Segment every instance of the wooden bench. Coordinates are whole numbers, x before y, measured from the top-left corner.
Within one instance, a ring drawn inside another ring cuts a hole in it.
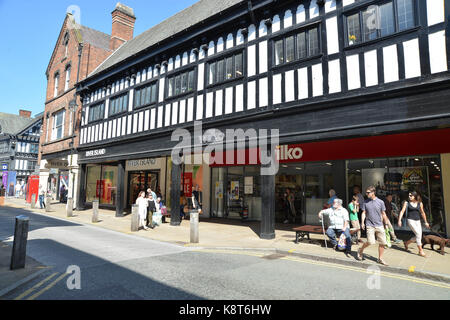
[[[310,233],[319,234],[323,234],[324,232],[322,226],[305,225],[303,226],[293,228],[293,232],[294,230],[296,233],[296,238],[295,243],[297,244],[299,243],[299,239],[301,236],[302,240],[306,235],[309,241],[310,239]]]
[[[302,240],[306,235],[309,241],[310,239],[310,233],[317,234],[321,234],[323,235],[326,230],[323,229],[322,226],[307,225],[303,225],[303,226],[296,227],[292,229],[292,230],[296,232],[296,238],[295,243],[298,244],[301,236]],[[354,235],[359,230],[351,228],[350,231],[350,235]]]

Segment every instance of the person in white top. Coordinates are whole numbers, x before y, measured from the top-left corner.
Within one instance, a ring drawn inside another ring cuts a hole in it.
[[[339,232],[339,234],[344,233],[346,237],[346,247],[345,252],[348,258],[351,252],[351,238],[349,224],[349,214],[347,210],[342,207],[342,202],[343,203],[341,199],[335,198],[333,204],[331,208],[320,211],[318,215],[321,220],[323,215],[328,215],[330,222],[330,224],[326,232],[335,250],[337,247],[337,243],[336,236]]]
[[[145,225],[145,221],[147,214],[148,200],[145,196],[145,191],[140,191],[139,196],[136,201],[136,205],[138,205],[139,224],[139,228],[143,227],[144,231],[150,229]]]

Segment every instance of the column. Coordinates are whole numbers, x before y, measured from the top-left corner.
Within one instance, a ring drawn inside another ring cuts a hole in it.
[[[116,201],[116,217],[124,217],[123,213],[125,201],[125,191],[124,193],[125,187],[125,161],[120,161],[118,165],[118,176],[117,180]]]
[[[171,189],[170,193],[171,205],[171,220],[170,224],[173,226],[179,226],[181,222],[180,217],[180,207],[181,185],[181,164],[176,164],[172,162],[171,179]]]
[[[269,240],[275,238],[275,175],[261,175],[261,189],[262,207],[263,209],[261,217],[261,229],[260,238]]]
[[[86,164],[82,164],[80,165],[79,174],[79,180],[78,187],[79,185],[78,191],[77,210],[79,211],[84,210],[85,206],[86,198],[86,173],[87,167],[86,169]]]
[[[346,207],[349,202],[349,200],[347,196],[347,182],[346,165],[346,161],[344,160],[336,160],[338,161],[333,161],[332,172],[334,188],[336,192],[336,194],[339,199],[343,200],[343,206]],[[328,190],[326,190],[326,193],[328,193]]]

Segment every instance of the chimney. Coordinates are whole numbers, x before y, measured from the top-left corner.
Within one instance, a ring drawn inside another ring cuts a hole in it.
[[[114,51],[125,42],[133,39],[134,27],[135,22],[136,18],[134,15],[134,10],[118,2],[112,14],[112,29],[110,43],[110,50]]]
[[[31,113],[31,111],[23,110],[19,110],[19,116],[22,117],[27,118],[31,118],[32,111]]]

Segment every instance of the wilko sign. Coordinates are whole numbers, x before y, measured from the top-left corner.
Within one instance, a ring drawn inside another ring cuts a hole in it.
[[[277,160],[281,162],[283,162],[291,160],[298,160],[302,159],[303,155],[303,149],[297,146],[283,145],[277,147],[276,152]]]
[[[100,149],[96,150],[86,151],[86,157],[91,157],[105,155],[106,153],[106,149]]]

